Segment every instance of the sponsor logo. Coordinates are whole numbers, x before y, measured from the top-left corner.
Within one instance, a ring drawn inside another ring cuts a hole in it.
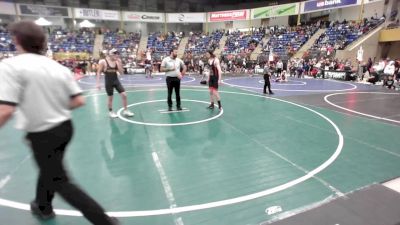
[[[144,14],[144,16],[143,14],[141,18],[145,20],[158,20],[162,19],[158,16],[149,16]]]
[[[325,71],[325,77],[328,78],[340,79],[344,79],[346,75],[346,72],[342,72],[330,71]]]
[[[357,4],[357,0],[315,0],[313,1],[306,1],[305,4],[304,11],[308,11],[319,10],[327,9],[337,7],[343,7]]]
[[[81,9],[80,12],[80,16],[83,17],[100,17],[100,12],[99,10],[87,9]]]
[[[130,14],[126,16],[128,17],[126,18],[131,19],[136,19],[137,20],[141,18],[141,16],[137,14]]]
[[[210,17],[210,21],[222,21],[237,20],[246,19],[247,15],[247,11],[245,10],[242,10],[238,11],[229,11],[217,12],[211,13]]]
[[[320,7],[333,6],[338,4],[342,4],[341,0],[324,0],[326,1],[321,1],[317,2],[317,5],[316,5],[319,9]]]
[[[131,14],[127,14],[126,17],[127,19],[134,20],[157,20],[157,21],[161,20],[161,17],[159,16],[151,15],[141,14],[137,14],[133,13]]]
[[[183,14],[179,14],[178,16],[178,20],[181,22],[185,21],[185,15]]]
[[[281,212],[282,212],[282,207],[280,206],[273,206],[268,208],[265,210],[265,212],[266,214],[271,215]]]
[[[244,12],[246,11],[240,11],[236,12],[227,12],[217,13],[213,13],[211,16],[211,18],[217,18],[215,19],[222,18],[237,18],[244,17],[246,13]]]

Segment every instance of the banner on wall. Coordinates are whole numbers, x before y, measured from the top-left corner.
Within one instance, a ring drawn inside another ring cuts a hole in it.
[[[304,12],[317,11],[321,10],[325,10],[333,8],[339,8],[348,6],[357,5],[358,1],[356,0],[314,0],[310,1],[303,2],[304,4]]]
[[[209,14],[209,22],[218,22],[227,21],[244,20],[249,19],[250,15],[250,10],[236,10],[234,11],[229,11],[211,12]]]
[[[206,14],[204,13],[171,13],[167,14],[167,22],[170,23],[205,23],[206,21]]]
[[[92,9],[84,8],[75,8],[74,11],[75,17],[81,19],[89,19],[108,20],[120,20],[120,15],[119,11],[107,10]]]
[[[56,60],[62,60],[60,61],[67,60],[72,60],[70,59],[79,60],[88,60],[90,59],[90,55],[89,53],[71,52],[72,53],[66,52],[56,52],[58,53],[53,53],[53,59]]]
[[[257,19],[275,17],[284,16],[297,15],[299,11],[299,3],[293,3],[289,4],[279,5],[276,6],[264,7],[252,9],[252,14],[251,18],[253,19]]]
[[[13,3],[5,2],[1,2],[0,0],[0,14],[13,15],[17,14],[16,13],[15,8]]]
[[[333,71],[325,70],[323,76],[324,79],[330,78],[331,79],[346,80],[346,72],[344,71]]]
[[[164,23],[164,15],[163,13],[159,13],[141,12],[123,12],[123,17],[124,21],[134,21],[147,22]]]
[[[20,15],[34,16],[51,17],[71,17],[70,14],[70,9],[65,7],[48,6],[40,5],[22,4],[18,4],[18,10]]]

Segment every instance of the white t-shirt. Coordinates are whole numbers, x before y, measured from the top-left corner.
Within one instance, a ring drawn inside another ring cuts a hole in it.
[[[204,62],[201,60],[199,60],[199,66],[202,67],[204,66]]]
[[[17,129],[22,129],[28,132],[39,132],[48,130],[71,118],[70,101],[71,97],[79,95],[81,91],[70,70],[56,62],[44,56],[35,54],[26,53],[0,62],[0,104],[8,104],[17,106]]]
[[[147,60],[151,60],[151,53],[152,52],[148,51],[146,53],[146,58]]]
[[[172,58],[168,56],[162,60],[161,67],[163,67],[169,70],[175,68],[175,70],[174,71],[170,71],[166,72],[166,76],[169,77],[178,77],[179,72],[180,74],[180,69],[184,67],[184,62],[180,59],[179,58],[173,59]]]
[[[387,65],[384,70],[384,74],[386,74],[393,75],[395,71],[395,66],[393,65]]]

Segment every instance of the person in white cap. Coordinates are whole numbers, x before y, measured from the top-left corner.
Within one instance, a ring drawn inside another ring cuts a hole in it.
[[[124,88],[120,82],[118,78],[117,71],[119,74],[123,74],[123,67],[121,61],[117,58],[118,51],[115,49],[113,49],[108,52],[108,56],[104,59],[100,60],[97,72],[97,83],[96,87],[100,90],[100,75],[103,71],[105,75],[105,86],[106,92],[108,96],[108,103],[109,115],[112,119],[118,117],[116,113],[114,112],[112,107],[113,103],[113,99],[114,87],[118,92],[122,99],[124,109],[123,114],[125,116],[131,117],[135,114],[128,110],[127,105],[127,96]]]

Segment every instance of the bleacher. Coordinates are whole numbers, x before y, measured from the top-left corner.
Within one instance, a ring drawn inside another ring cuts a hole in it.
[[[289,28],[284,27],[280,27],[275,29],[271,32],[271,36],[268,43],[267,42],[268,47],[264,47],[263,51],[265,55],[269,55],[269,54],[272,49],[273,54],[277,56],[283,60],[288,60],[293,53],[299,50],[318,29],[318,27],[313,25],[311,26],[301,26]]]
[[[109,49],[107,50],[114,48],[118,49],[120,52],[129,50],[132,51],[137,51],[141,36],[141,32],[134,32],[136,33],[131,32],[127,34],[126,33],[106,32],[104,34],[103,49]]]
[[[248,53],[251,53],[261,41],[264,36],[265,35],[261,32],[256,31],[251,34],[245,34],[239,31],[235,31],[237,32],[231,32],[228,36],[228,38],[224,49],[224,53],[230,54],[233,53],[239,53],[244,51],[248,51]]]
[[[212,48],[214,49],[219,46],[219,43],[224,33],[221,31],[214,31],[216,32],[212,32],[212,34],[208,36],[202,33],[194,33],[189,37],[189,41],[186,47],[185,52],[190,52],[195,55],[199,55],[203,54],[208,50],[206,49]]]
[[[148,39],[147,48],[152,50],[153,54],[152,53],[152,57],[157,59],[158,60],[162,57],[169,55],[169,51],[173,48],[177,48],[178,47],[180,43],[181,37],[178,37],[175,33],[171,32],[170,31],[167,35],[163,35],[159,32],[148,35]]]
[[[49,46],[53,52],[85,52],[92,53],[93,51],[94,42],[95,38],[95,34],[92,30],[88,29],[81,29],[75,32],[71,32],[64,30],[56,30],[51,33],[48,39]]]
[[[311,49],[311,51],[321,51],[322,53],[326,52],[326,49],[332,48],[335,50],[342,50],[362,36],[374,29],[384,22],[383,20],[373,19],[367,20],[369,19],[364,19],[363,23],[348,22],[344,21],[341,23],[337,22],[333,23],[327,28],[326,32],[319,37]]]
[[[0,52],[3,53],[14,52],[16,50],[14,45],[12,44],[12,40],[10,35],[7,31],[1,30],[0,31]]]

